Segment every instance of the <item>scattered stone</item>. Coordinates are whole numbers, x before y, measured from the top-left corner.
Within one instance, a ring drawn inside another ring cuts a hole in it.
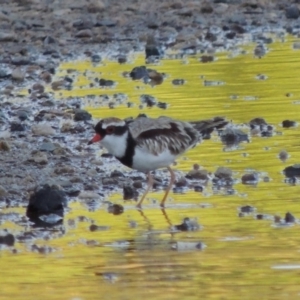
[[[13,132],[21,132],[26,131],[27,128],[25,124],[14,122],[13,121],[10,125],[10,131]]]
[[[11,74],[12,79],[13,79],[20,82],[24,80],[25,78],[26,73],[24,71],[23,72],[21,68],[17,68],[13,70]]]
[[[10,147],[8,143],[4,140],[0,140],[0,151],[4,151],[6,152],[10,151]]]
[[[281,150],[278,155],[278,158],[283,162],[284,162],[290,157],[289,153],[285,150]]]
[[[157,99],[153,96],[146,94],[142,94],[141,96],[140,94],[140,99],[141,103],[146,104],[148,108],[149,107],[152,107],[157,104]]]
[[[56,147],[53,143],[49,142],[44,142],[39,146],[39,150],[42,151],[49,152],[53,152],[56,148]]]
[[[53,186],[51,187],[46,183],[42,188],[36,189],[36,190],[29,200],[29,204],[27,208],[26,214],[30,221],[34,222],[36,226],[46,226],[58,224],[62,224],[62,219],[64,215],[64,208],[67,204],[67,200],[64,192],[60,190]],[[53,214],[59,216],[58,222],[54,223],[41,220],[41,216],[45,215],[47,216]]]
[[[148,72],[145,66],[139,66],[139,67],[132,68],[134,69],[129,73],[129,75],[132,79],[133,80],[139,80],[143,79],[147,81],[149,80]]]
[[[246,214],[250,214],[255,212],[256,210],[256,208],[252,206],[248,205],[244,206],[243,206],[239,208],[240,212]]]
[[[45,123],[41,124],[36,124],[32,126],[32,131],[34,135],[43,136],[47,136],[56,134],[55,133],[55,129],[54,129],[48,124]]]
[[[296,127],[297,123],[298,122],[288,120],[284,120],[283,122],[282,120],[282,126],[285,128]]]
[[[291,19],[298,19],[300,15],[300,11],[297,5],[290,5],[290,6],[286,8],[285,12],[286,18]]]
[[[175,230],[184,231],[196,231],[200,229],[200,225],[198,224],[197,220],[194,220],[187,217],[188,218],[184,218],[183,223],[179,225],[175,225],[174,228]]]
[[[296,177],[300,177],[300,164],[294,164],[296,165],[286,167],[283,171],[283,173],[284,173],[286,177],[291,178]]]
[[[0,185],[0,198],[7,196],[8,192],[7,191],[4,187]]]
[[[150,57],[154,56],[155,57],[160,58],[164,55],[164,51],[163,50],[156,39],[153,36],[149,35],[147,40],[145,50],[146,60]]]
[[[204,186],[197,185],[195,187],[194,185],[194,190],[195,192],[199,192],[202,193],[204,188],[202,187]]]
[[[75,112],[74,117],[74,121],[88,121],[92,119],[92,115],[88,112],[84,110],[78,109],[76,109]]]
[[[173,250],[182,251],[187,251],[202,250],[207,247],[204,243],[200,241],[201,242],[186,242],[178,241],[174,243],[173,242],[172,246],[171,246]]]
[[[16,40],[16,35],[12,32],[7,32],[1,31],[0,34],[0,42],[12,42]]]
[[[200,57],[200,62],[205,63],[213,62],[214,61],[214,57],[212,56],[204,55]]]
[[[79,30],[75,35],[75,37],[82,38],[91,38],[93,36],[93,32],[89,29],[82,29],[84,30]]]
[[[230,187],[233,185],[234,181],[234,180],[232,177],[232,172],[229,168],[223,167],[219,167],[215,173],[215,176],[212,181],[215,186],[220,187]]]
[[[242,131],[238,129],[232,128],[226,128],[226,129],[220,132],[220,135],[222,143],[228,147],[233,147],[238,145],[239,143],[244,142],[249,142],[249,139],[248,134],[247,134]]]
[[[124,211],[124,207],[122,205],[116,204],[111,204],[113,205],[109,205],[108,210],[108,212],[114,215],[119,215],[123,213]]]
[[[31,161],[33,160],[36,163],[41,165],[45,165],[48,164],[48,159],[47,154],[40,151],[34,151],[36,152],[32,154],[32,157],[28,160]]]
[[[138,198],[139,193],[136,191],[134,187],[129,185],[125,185],[123,188],[123,200],[130,200],[132,199],[137,200]]]
[[[175,85],[183,85],[187,82],[183,79],[174,79],[173,81],[172,79],[172,84]]]
[[[163,74],[151,69],[146,70],[148,71],[148,75],[149,79],[150,79],[148,83],[153,87],[153,86],[162,84],[164,79],[164,78]]]
[[[91,59],[92,63],[100,63],[102,60],[101,56],[97,54],[95,54],[91,56]]]
[[[255,173],[251,174],[244,174],[241,179],[243,184],[248,185],[255,185],[257,184],[259,179],[257,174]]]
[[[107,80],[103,78],[102,77],[99,81],[99,85],[102,87],[114,87],[116,84],[116,82],[112,80]]]
[[[296,222],[296,218],[289,212],[287,212],[285,216],[285,222],[288,223],[294,223]]]
[[[0,236],[0,244],[3,244],[7,246],[14,246],[15,242],[15,238],[14,235],[10,234],[7,234],[3,236]]]
[[[110,227],[108,226],[100,226],[93,224],[91,225],[90,225],[89,229],[91,232],[100,231],[106,231],[110,229]]]

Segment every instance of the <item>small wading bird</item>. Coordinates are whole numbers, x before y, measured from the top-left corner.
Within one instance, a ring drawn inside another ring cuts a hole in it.
[[[219,129],[229,123],[222,118],[218,117],[213,119],[194,122],[184,122],[166,117],[160,117],[156,119],[141,117],[130,121],[126,121],[112,117],[103,119],[96,124],[95,129],[96,134],[88,144],[91,144],[100,141],[100,144],[104,147],[124,165],[131,168],[148,174],[148,185],[142,197],[136,206],[140,208],[142,203],[153,184],[153,178],[150,171],[166,167],[171,175],[170,182],[160,205],[164,207],[168,194],[175,180],[175,175],[173,171],[170,167],[174,162],[177,157],[193,147],[204,138],[208,136],[215,128]]]

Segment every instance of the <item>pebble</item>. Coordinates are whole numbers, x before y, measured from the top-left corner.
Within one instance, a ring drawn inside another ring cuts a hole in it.
[[[88,121],[92,119],[92,115],[88,112],[84,110],[78,109],[76,109],[75,112],[74,117],[74,121]]]
[[[291,19],[298,19],[300,15],[300,11],[298,7],[296,5],[292,5],[288,7],[287,7],[285,11],[286,18]]]
[[[10,151],[10,147],[8,143],[4,140],[0,140],[0,151],[8,152]]]
[[[3,236],[0,236],[0,244],[4,244],[11,247],[12,245],[13,247],[15,243],[15,239],[14,235],[10,234],[7,234]]]
[[[34,124],[31,129],[34,135],[43,136],[47,136],[56,134],[55,133],[55,129],[52,128],[49,124],[43,123],[41,124]]]
[[[138,198],[139,193],[138,193],[134,187],[129,185],[125,185],[123,188],[123,200],[129,200],[133,199],[137,200]]]
[[[26,73],[21,69],[19,68],[17,68],[13,70],[11,74],[12,79],[17,80],[15,81],[20,81],[20,82],[24,80],[25,78]]]
[[[291,178],[296,177],[300,177],[300,164],[296,164],[296,165],[286,167],[283,171],[283,173],[284,173],[286,177]]]
[[[258,175],[255,173],[251,174],[244,174],[241,179],[242,183],[246,185],[256,185],[258,182]]]
[[[89,29],[82,29],[84,30],[79,30],[75,35],[75,37],[82,38],[91,38],[93,36],[93,32]]]
[[[46,184],[42,187],[37,189],[31,196],[29,200],[29,203],[27,207],[26,216],[33,222],[38,226],[54,225],[53,222],[49,223],[40,219],[41,215],[48,215],[52,214],[57,215],[62,218],[58,218],[58,223],[62,223],[61,222],[64,215],[64,208],[67,204],[67,200],[64,192],[60,190],[53,186],[48,186],[50,185]]]
[[[10,131],[13,132],[21,132],[26,131],[27,127],[25,124],[14,122],[13,121],[10,125]]]

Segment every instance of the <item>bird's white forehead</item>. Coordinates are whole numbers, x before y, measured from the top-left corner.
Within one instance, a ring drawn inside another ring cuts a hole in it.
[[[123,126],[125,125],[125,121],[122,120],[117,118],[106,118],[108,119],[103,119],[102,122],[102,128],[105,129],[110,126]]]

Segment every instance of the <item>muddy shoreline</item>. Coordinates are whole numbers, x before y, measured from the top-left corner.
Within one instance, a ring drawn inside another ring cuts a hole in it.
[[[88,58],[96,62],[108,59],[126,63],[126,58],[130,53],[144,51],[149,36],[154,37],[156,47],[185,55],[200,53],[210,55],[216,51],[232,50],[235,46],[252,41],[258,44],[253,54],[259,57],[265,55],[265,46],[273,41],[268,36],[268,32],[275,32],[279,37],[288,34],[300,35],[300,30],[297,24],[300,13],[298,0],[285,5],[280,1],[206,1],[36,1],[1,1],[0,18],[0,107],[0,208],[20,206],[27,207],[30,196],[37,187],[46,184],[53,185],[64,191],[69,198],[78,197],[87,202],[103,201],[108,193],[115,189],[122,190],[123,186],[132,186],[141,192],[145,182],[145,176],[134,171],[122,172],[114,171],[117,162],[111,157],[96,158],[97,147],[87,147],[86,143],[93,134],[93,126],[94,122],[81,103],[80,98],[57,100],[54,94],[57,90],[72,89],[72,75],[59,79],[55,78],[57,68],[61,62]],[[167,182],[162,171],[158,171],[157,188],[162,190]],[[196,184],[182,180],[175,188],[195,188]],[[137,194],[132,193],[132,198],[136,198]],[[21,91],[28,90],[27,94]]]

